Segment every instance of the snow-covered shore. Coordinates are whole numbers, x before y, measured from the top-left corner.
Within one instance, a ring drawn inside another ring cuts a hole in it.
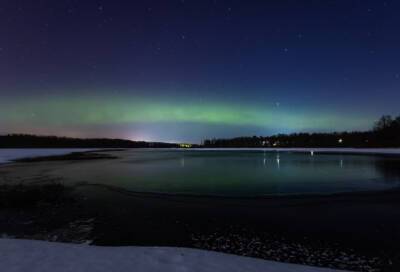
[[[75,152],[80,152],[94,150],[89,148],[83,149],[85,148],[20,148],[22,149],[14,148],[9,148],[11,149],[5,148],[7,149],[0,149],[0,163],[4,163],[12,161],[16,159],[27,158],[46,156],[63,155]]]
[[[193,271],[200,272],[237,272],[241,271],[248,272],[332,272],[337,270],[282,263],[232,255],[202,250],[181,248],[161,247],[103,247],[55,243],[39,241],[8,239],[0,239],[0,265],[1,271],[14,272],[64,272],[103,271],[124,272],[128,271],[145,272]]]
[[[288,152],[305,153],[309,153],[313,152],[314,154],[321,153],[338,153],[361,154],[379,154],[386,155],[384,154],[400,155],[400,148],[192,148],[186,150],[207,151],[250,151],[281,152]]]

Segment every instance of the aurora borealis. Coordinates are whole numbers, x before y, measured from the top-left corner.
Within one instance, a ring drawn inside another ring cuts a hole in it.
[[[196,127],[196,123],[210,128],[217,126],[238,128],[255,127],[269,127],[274,128],[278,131],[285,131],[289,129],[293,131],[316,130],[320,129],[328,130],[335,126],[351,129],[356,124],[361,125],[368,125],[369,121],[361,118],[347,119],[343,116],[333,115],[326,115],[314,117],[306,113],[283,111],[276,107],[266,108],[261,108],[230,104],[216,103],[198,104],[186,101],[182,103],[161,101],[157,102],[149,100],[139,100],[133,97],[123,99],[102,97],[94,99],[90,97],[79,97],[69,98],[48,98],[31,101],[19,101],[18,103],[2,105],[1,122],[9,125],[24,126],[28,123],[34,127],[44,129],[54,127],[58,128],[69,127],[70,131],[74,129],[78,131],[84,127],[95,128],[110,125],[125,127],[134,127],[138,130],[151,130],[159,126],[166,132],[158,131],[168,136],[168,128],[162,125],[171,126],[175,123],[184,127]],[[126,137],[136,137],[140,136],[148,140],[152,140],[151,135],[131,135],[127,134]],[[70,136],[80,136],[79,132],[75,132]],[[50,130],[46,133],[56,133]]]
[[[400,95],[400,20],[397,15],[400,7],[395,1],[210,1],[180,0],[172,1],[66,1],[51,1],[5,0],[0,6],[0,127],[0,133],[29,133],[81,137],[114,137],[140,140],[200,142],[203,138],[261,135],[309,131],[360,130],[368,129],[381,114],[398,114]]]

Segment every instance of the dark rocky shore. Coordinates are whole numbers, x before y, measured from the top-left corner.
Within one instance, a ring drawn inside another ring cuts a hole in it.
[[[358,271],[400,271],[399,260],[400,246],[400,192],[395,190],[382,192],[354,193],[330,195],[290,196],[255,198],[236,198],[181,196],[156,194],[144,194],[92,183],[83,183],[70,187],[63,184],[62,178],[55,180],[46,175],[45,170],[41,175],[27,177],[22,180],[14,180],[7,173],[22,169],[24,164],[16,164],[0,168],[0,175],[3,179],[0,188],[0,235],[7,237],[25,238],[112,246],[129,245],[172,246],[193,247],[273,260]]]

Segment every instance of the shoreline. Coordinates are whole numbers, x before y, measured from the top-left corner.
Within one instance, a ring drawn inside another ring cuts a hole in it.
[[[105,225],[96,230],[101,234],[93,242],[98,245],[156,245],[192,247],[272,260],[353,270],[357,271],[356,266],[350,266],[345,262],[354,262],[358,259],[367,264],[369,260],[374,260],[370,267],[384,267],[386,262],[396,262],[392,259],[397,253],[399,238],[398,233],[393,236],[393,231],[400,226],[398,210],[389,211],[384,207],[400,207],[400,192],[396,191],[381,193],[334,195],[328,198],[319,196],[312,198],[304,197],[277,197],[265,199],[243,199],[177,196],[122,195],[108,189],[88,187],[85,194],[98,199],[92,205],[104,211]],[[122,209],[116,213],[108,205],[117,205]],[[313,252],[315,260],[307,258],[308,252]],[[358,271],[376,271],[368,269],[358,269]],[[102,236],[108,232],[116,234]],[[144,207],[152,214],[147,213]]]
[[[106,189],[117,193],[140,197],[169,198],[186,198],[201,199],[242,200],[275,200],[279,199],[282,200],[307,199],[309,200],[323,198],[356,197],[364,197],[384,195],[400,194],[400,187],[396,187],[389,189],[375,190],[373,189],[369,190],[333,192],[327,193],[322,192],[298,193],[278,193],[261,195],[247,196],[222,195],[212,194],[198,194],[174,192],[175,193],[151,191],[134,191],[119,187],[105,184],[83,182],[71,186],[76,187],[97,187]]]
[[[400,196],[400,189],[322,194],[298,194],[270,195],[251,197],[219,196],[184,194],[147,193],[126,190],[120,187],[83,182],[70,185],[66,184],[67,194],[64,202],[55,204],[43,202],[33,209],[0,209],[0,233],[6,234],[12,237],[111,246],[138,245],[147,246],[179,246],[204,249],[271,260],[359,271],[391,271],[386,269],[391,262],[395,270],[400,268]],[[0,165],[0,173],[21,173],[17,175],[10,175],[9,185],[20,182],[20,176],[25,184],[41,184],[52,177],[47,171],[71,164],[79,165],[83,160],[58,160]],[[110,154],[118,156],[118,151]]]
[[[0,228],[0,233],[8,233],[9,237],[80,243],[87,243],[104,246],[126,246],[130,245],[187,247],[209,250],[284,262],[360,271],[387,271],[374,268],[385,267],[387,262],[392,262],[397,251],[396,246],[400,240],[398,236],[393,237],[387,229],[379,227],[392,225],[391,229],[399,227],[400,191],[337,194],[328,196],[277,196],[265,198],[241,198],[199,197],[175,195],[127,194],[102,186],[81,186],[72,187],[72,198],[59,207],[54,208],[42,205],[38,213],[27,211],[16,217],[17,229],[12,223]],[[26,236],[25,229],[36,225],[35,229],[48,229],[39,236],[32,232]],[[383,214],[381,209],[373,211],[377,207],[387,206],[396,209],[388,214]],[[374,226],[365,222],[365,211],[368,218],[380,223]],[[337,220],[329,214],[342,214],[343,218]],[[356,269],[358,262],[369,269]],[[9,212],[0,216],[5,216],[10,220],[13,216]],[[308,252],[312,252],[314,258],[308,259]],[[33,221],[27,225],[20,223],[28,221]],[[348,226],[343,227],[343,219]],[[370,233],[376,233],[372,238]],[[120,207],[116,212],[115,206]],[[39,227],[35,221],[39,220]]]
[[[45,157],[53,158],[54,157],[65,156],[69,155],[73,153],[82,153],[82,154],[93,151],[95,151],[87,148],[28,148],[0,148],[0,161],[0,166],[6,164],[15,163],[15,160],[28,159],[37,159]],[[11,151],[17,151],[17,154],[12,154],[14,153],[9,151]],[[45,149],[46,153],[42,154]],[[8,152],[1,152],[5,150]]]

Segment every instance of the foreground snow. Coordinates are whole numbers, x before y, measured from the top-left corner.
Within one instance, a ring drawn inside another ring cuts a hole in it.
[[[195,271],[236,272],[240,271],[249,272],[332,272],[336,270],[281,263],[208,251],[191,249],[162,247],[102,247],[54,243],[39,241],[4,239],[0,239],[0,263],[1,271],[14,272],[26,271],[33,272],[54,272],[109,271],[118,272],[135,271],[156,272]]]

